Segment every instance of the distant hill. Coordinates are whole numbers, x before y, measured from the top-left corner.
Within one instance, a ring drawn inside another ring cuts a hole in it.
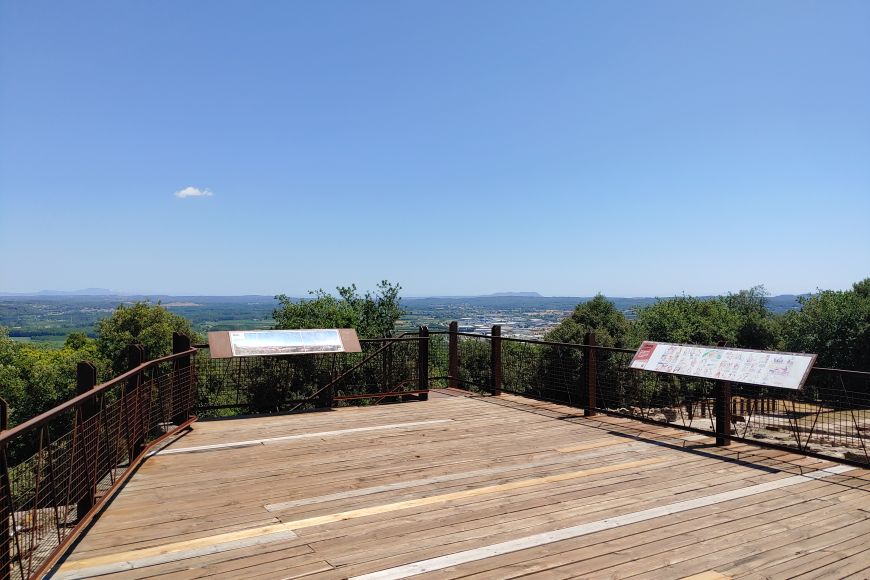
[[[542,296],[537,293],[498,293],[493,295],[476,296],[403,298],[402,303],[409,309],[447,308],[461,306],[498,310],[511,309],[536,309],[569,310],[582,303],[589,301],[593,297],[554,297]],[[669,297],[618,297],[606,296],[621,312],[633,311],[639,308],[654,304],[659,300]],[[798,295],[781,295],[768,298],[768,309],[777,314],[790,310],[799,309]],[[712,299],[716,296],[701,296],[700,299]]]
[[[14,296],[29,297],[72,296],[115,296],[119,293],[103,288],[86,288],[84,289],[70,291],[54,290],[43,290],[33,293],[14,293],[0,292],[0,296],[7,297]]]

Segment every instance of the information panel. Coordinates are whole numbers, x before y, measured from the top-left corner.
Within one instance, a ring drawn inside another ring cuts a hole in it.
[[[232,331],[209,332],[209,341],[211,358],[221,358],[255,356],[269,356],[303,354],[360,352],[361,348],[355,330],[351,329],[300,329],[296,330]]]
[[[695,346],[644,341],[629,364],[631,368],[663,373],[668,373],[782,388],[797,389],[802,387],[816,359],[816,354],[791,353],[715,347]]]

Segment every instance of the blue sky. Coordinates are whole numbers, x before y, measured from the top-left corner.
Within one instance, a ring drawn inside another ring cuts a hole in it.
[[[185,294],[300,293],[353,282],[368,289],[384,278],[402,283],[407,296],[529,291],[550,295],[659,295],[720,293],[764,283],[773,294],[847,287],[870,274],[870,2],[421,1],[223,2],[214,1],[0,2],[0,292],[103,287],[115,290]],[[211,195],[178,197],[188,187]]]

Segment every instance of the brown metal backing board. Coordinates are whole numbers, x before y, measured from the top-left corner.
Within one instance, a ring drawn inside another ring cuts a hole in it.
[[[233,358],[233,353],[230,338],[230,332],[241,332],[239,331],[214,331],[208,333],[208,337],[210,357],[214,359],[221,358]],[[343,352],[350,353],[362,351],[358,336],[356,330],[351,328],[343,328],[341,329],[316,329],[319,330],[337,330],[342,344]],[[314,329],[283,329],[286,330],[316,330]],[[317,354],[316,352],[306,354]]]

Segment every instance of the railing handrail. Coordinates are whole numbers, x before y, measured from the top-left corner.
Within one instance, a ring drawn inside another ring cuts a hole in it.
[[[513,337],[501,336],[501,341],[506,341],[527,343],[540,344],[550,346],[557,346],[581,348],[588,346],[581,343],[566,343],[551,341],[545,341],[533,339],[526,339]],[[492,335],[474,333],[460,332],[453,333],[448,331],[429,333],[432,334],[443,334],[479,338],[491,340],[492,339]]]
[[[635,353],[637,349],[614,347],[610,347],[599,345],[588,345],[581,343],[571,343],[514,337],[502,336],[499,338],[504,341],[516,342],[552,346],[576,348],[583,349],[590,348],[598,350],[602,350],[626,353]],[[462,332],[453,333],[449,331],[432,331],[429,335],[449,335],[454,334],[458,336],[462,336],[488,339],[492,339],[492,335]]]
[[[600,351],[618,352],[628,354],[636,353],[638,349],[615,347],[611,347],[600,345],[587,345],[580,343],[569,343],[502,336],[499,339],[506,341],[552,346],[569,347],[583,349],[592,349]],[[810,371],[837,373],[841,373],[870,378],[870,371],[865,371],[825,367],[813,366]],[[452,335],[479,338],[491,340],[492,336],[486,334],[482,334],[463,332],[454,332],[446,331],[432,331],[429,335]]]
[[[193,355],[197,352],[197,347],[191,347],[189,350],[168,355],[148,361],[109,380],[97,385],[87,392],[78,395],[10,429],[0,432],[0,448],[26,432],[38,429],[65,412],[99,395],[118,384],[138,374],[161,364]]]

